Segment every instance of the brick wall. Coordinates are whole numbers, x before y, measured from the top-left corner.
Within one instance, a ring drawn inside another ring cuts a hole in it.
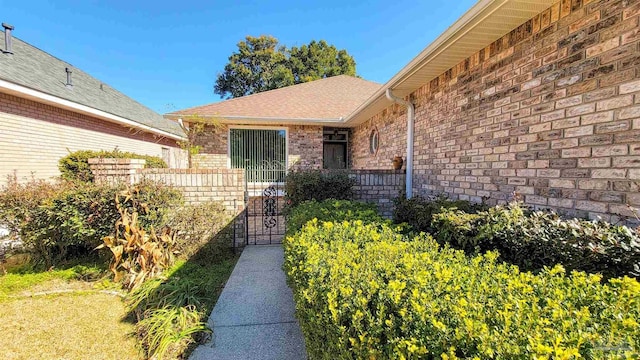
[[[288,132],[288,164],[290,168],[322,168],[323,146],[322,126],[291,126],[274,124],[268,128],[278,127],[287,128]],[[205,131],[201,133],[197,141],[198,145],[202,146],[200,153],[194,156],[194,163],[200,168],[228,168],[228,141],[229,127],[225,125],[223,126],[205,126]],[[256,126],[256,130],[262,127]]]
[[[88,160],[89,166],[94,176],[94,182],[100,184],[117,184],[122,183],[131,185],[138,181],[138,172],[143,170],[146,162],[144,159],[126,159],[104,158],[92,158]]]
[[[376,115],[368,121],[353,129],[350,138],[351,164],[353,168],[378,169],[393,169],[392,161],[395,156],[400,156],[406,160],[406,107],[393,106]],[[379,150],[375,153],[371,153],[370,146],[370,136],[374,130],[378,132],[379,136]]]
[[[132,184],[145,180],[153,181],[165,184],[181,191],[187,204],[196,204],[211,201],[221,202],[232,217],[230,224],[233,230],[233,247],[243,246],[246,240],[245,219],[244,212],[244,171],[239,169],[144,169],[145,160],[135,159],[114,159],[103,158],[99,159],[89,159],[89,163],[97,183],[105,183],[114,184],[119,183]]]
[[[7,176],[15,173],[20,181],[31,177],[32,172],[36,178],[45,179],[59,175],[57,164],[59,159],[67,155],[69,151],[84,150],[112,150],[117,147],[121,150],[157,156],[162,156],[162,147],[170,150],[170,165],[179,167],[185,156],[173,140],[155,137],[151,134],[132,130],[122,126],[85,115],[5,94],[0,94],[0,121],[2,125],[0,133],[0,153],[2,157],[0,164],[0,186],[6,183]]]
[[[289,126],[288,160],[289,166],[294,169],[321,169],[323,166],[323,126]]]
[[[414,185],[418,194],[447,193],[456,198],[478,201],[485,197],[490,204],[508,201],[513,192],[521,193],[528,204],[556,209],[571,215],[597,217],[614,220],[620,215],[630,215],[625,204],[640,205],[640,56],[640,1],[572,1],[563,0],[411,94],[412,100],[416,103]],[[393,106],[354,130],[354,167],[386,168],[391,155],[403,155],[406,116],[400,106]],[[380,129],[381,147],[378,157],[367,154],[369,131],[374,125]]]
[[[399,197],[404,193],[405,185],[405,175],[404,171],[385,170],[349,170],[349,176],[355,180],[354,193],[354,198],[357,200],[376,204],[381,214],[388,218],[392,217],[394,208],[393,204],[393,200]]]
[[[245,188],[244,171],[241,169],[144,169],[138,171],[139,180],[145,179],[164,183],[180,190],[183,194],[186,202],[194,204],[211,201],[217,201],[223,203],[228,210],[236,214],[244,208],[244,192]]]
[[[224,204],[227,209],[236,214],[244,208],[244,192],[245,188],[244,171],[240,169],[164,169],[144,168],[145,161],[138,159],[116,159],[102,158],[88,160],[96,183],[121,183],[132,184],[145,180],[159,182],[175,188],[182,192],[186,203],[194,204],[212,201],[218,201]]]

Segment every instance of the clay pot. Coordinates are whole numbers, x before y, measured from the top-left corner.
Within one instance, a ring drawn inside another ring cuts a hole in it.
[[[396,170],[400,170],[402,167],[404,162],[402,157],[398,156],[395,156],[393,160],[393,169]]]

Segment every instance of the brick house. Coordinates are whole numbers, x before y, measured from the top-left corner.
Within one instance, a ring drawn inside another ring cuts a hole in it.
[[[4,24],[5,31],[0,33],[0,158],[0,185],[6,184],[7,176],[15,173],[20,180],[33,177],[44,179],[58,175],[57,161],[71,150],[112,150],[116,147],[121,150],[163,157],[171,166],[178,167],[183,164],[184,156],[175,142],[184,137],[179,125],[164,118],[159,114],[149,109],[97,79],[61,60],[29,44],[11,36],[12,26]]]
[[[382,85],[354,77],[342,75],[264,92],[220,102],[177,111],[166,115],[168,118],[185,120],[189,116],[196,116],[199,121],[213,121],[217,125],[207,125],[199,140],[203,148],[194,160],[198,167],[245,167],[245,159],[250,158],[258,164],[265,161],[278,162],[289,168],[346,168],[350,160],[348,150],[349,130],[343,126],[345,117],[351,113],[379,89]],[[283,150],[274,152],[273,148]]]
[[[173,119],[191,115],[213,118],[224,125],[222,130],[211,127],[201,139],[204,149],[201,160],[202,167],[242,167],[242,157],[252,148],[240,144],[262,142],[272,127],[284,148],[278,155],[290,167],[350,167],[356,169],[389,169],[394,156],[405,157],[408,196],[446,193],[455,198],[501,203],[509,200],[514,192],[521,194],[526,203],[537,207],[552,208],[576,216],[601,217],[614,221],[621,215],[630,215],[627,204],[640,206],[640,0],[481,0],[383,86],[345,77],[326,79],[168,114]],[[337,154],[341,153],[340,140],[347,143],[342,160]]]

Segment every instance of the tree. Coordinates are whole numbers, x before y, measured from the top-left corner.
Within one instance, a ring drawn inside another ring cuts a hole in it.
[[[356,68],[354,59],[344,50],[340,50],[324,41],[312,41],[307,45],[289,48],[279,44],[275,36],[263,35],[259,37],[246,36],[245,40],[238,43],[238,51],[232,54],[222,73],[218,75],[214,88],[214,92],[224,98],[233,98],[275,89],[291,85],[343,74],[356,76]]]
[[[346,50],[338,50],[335,46],[327,44],[324,40],[317,42],[313,40],[308,45],[304,45],[299,48],[293,46],[289,51],[289,67],[292,71],[295,83],[302,83],[342,74],[356,76],[356,65],[353,57],[348,54]]]

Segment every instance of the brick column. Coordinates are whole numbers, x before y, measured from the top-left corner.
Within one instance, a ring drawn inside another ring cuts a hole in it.
[[[119,183],[132,184],[136,183],[138,170],[145,168],[146,161],[142,159],[125,159],[103,158],[92,158],[87,161],[94,176],[94,183],[101,183],[114,184]]]

